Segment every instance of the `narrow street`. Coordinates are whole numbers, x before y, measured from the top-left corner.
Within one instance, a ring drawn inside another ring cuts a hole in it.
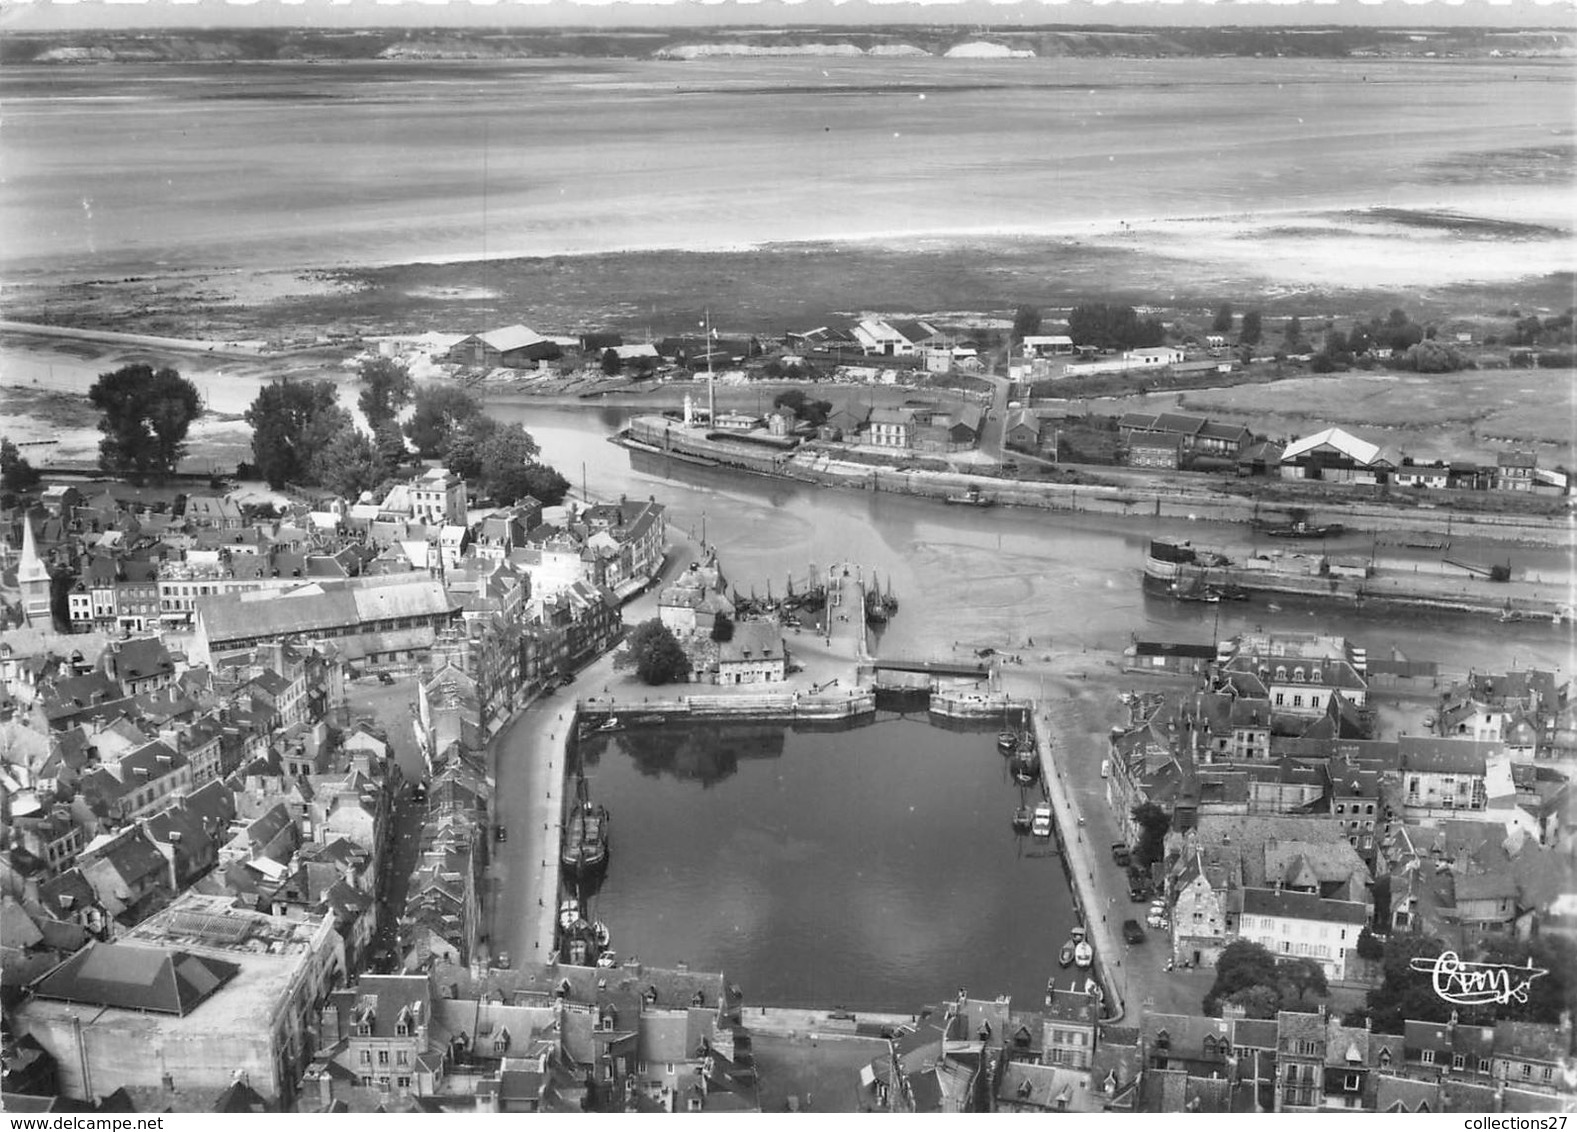
[[[395,797],[390,817],[385,860],[382,868],[376,932],[369,944],[370,969],[379,972],[397,970],[403,951],[398,921],[405,904],[410,878],[421,852],[421,836],[427,805],[416,796],[417,780],[408,778]]]

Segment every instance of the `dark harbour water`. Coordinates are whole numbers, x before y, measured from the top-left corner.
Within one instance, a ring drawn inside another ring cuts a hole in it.
[[[1075,914],[1056,844],[1038,844],[1009,826],[1020,796],[995,745],[996,727],[932,727],[922,710],[917,716],[880,712],[874,722],[846,728],[789,729],[761,723],[656,727],[588,738],[580,746],[593,797],[613,814],[610,866],[592,907],[610,927],[619,956],[724,972],[755,1003],[908,1011],[950,995],[961,985],[982,996],[1009,993],[1026,1008],[1038,1002]]]

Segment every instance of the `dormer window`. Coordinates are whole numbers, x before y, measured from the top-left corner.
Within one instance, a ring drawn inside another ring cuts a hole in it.
[[[1158,1050],[1165,1051],[1169,1050],[1170,1044],[1170,1040],[1168,1031],[1164,1030],[1159,1031],[1156,1037],[1156,1047]]]

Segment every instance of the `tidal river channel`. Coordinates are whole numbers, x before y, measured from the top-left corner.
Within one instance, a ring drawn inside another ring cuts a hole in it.
[[[922,711],[845,730],[796,731],[758,725],[661,728],[591,738],[580,750],[594,795],[614,813],[612,864],[594,905],[623,957],[723,971],[756,1002],[908,1010],[967,986],[974,995],[1009,993],[1023,1006],[1037,1001],[1074,914],[1060,860],[1015,837],[1008,822],[1018,799],[988,729],[972,732],[931,727]],[[987,646],[1053,660],[1117,690],[1133,684],[1109,663],[1134,637],[1202,642],[1258,627],[1346,634],[1376,657],[1396,649],[1414,659],[1435,659],[1446,673],[1534,665],[1570,673],[1573,647],[1569,627],[1305,606],[1272,611],[1263,604],[1181,605],[1141,594],[1139,576],[1146,540],[1159,530],[1207,545],[1227,532],[1219,526],[1001,508],[979,511],[899,496],[821,489],[631,454],[605,441],[627,414],[496,404],[494,413],[526,423],[548,460],[595,497],[654,496],[667,505],[671,534],[714,544],[730,582],[743,593],[846,560],[872,571],[901,598],[901,609],[876,645],[879,652],[943,656]],[[1570,576],[1567,553],[1462,545],[1453,550]],[[1062,750],[1063,757],[1099,758],[1098,750]]]

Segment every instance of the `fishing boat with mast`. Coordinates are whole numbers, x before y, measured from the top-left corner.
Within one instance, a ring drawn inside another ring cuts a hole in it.
[[[1013,814],[1012,826],[1015,831],[1020,833],[1029,832],[1033,825],[1033,811],[1021,790],[1020,803]]]
[[[1027,785],[1038,781],[1041,773],[1041,761],[1039,753],[1030,737],[1026,734],[1021,740],[1010,760],[1010,770],[1015,780],[1022,785]]]
[[[609,812],[605,806],[591,803],[584,773],[577,775],[576,797],[566,823],[561,858],[565,872],[577,880],[596,872],[606,866],[609,849]]]

